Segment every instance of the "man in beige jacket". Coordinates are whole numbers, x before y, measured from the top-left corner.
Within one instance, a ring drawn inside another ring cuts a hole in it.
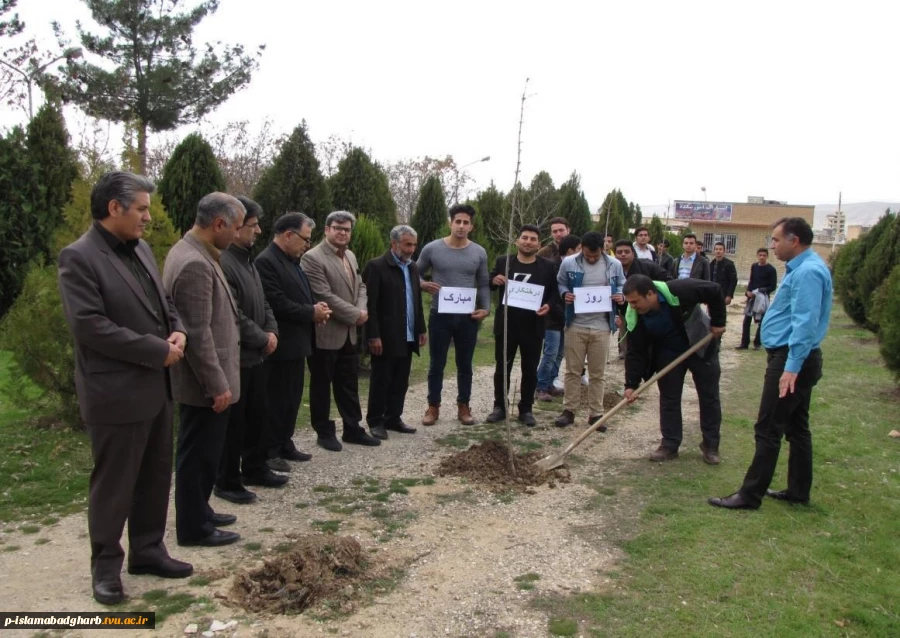
[[[303,255],[301,264],[316,300],[325,303],[332,312],[330,319],[324,326],[317,326],[315,332],[315,345],[310,363],[310,414],[318,445],[329,451],[340,451],[343,447],[336,437],[336,423],[329,419],[332,388],[337,407],[343,422],[342,440],[347,443],[374,446],[380,445],[380,440],[369,435],[361,425],[362,416],[358,392],[359,351],[357,341],[357,329],[368,321],[366,288],[360,274],[356,257],[348,248],[356,219],[350,212],[334,211],[326,218],[323,241]]]

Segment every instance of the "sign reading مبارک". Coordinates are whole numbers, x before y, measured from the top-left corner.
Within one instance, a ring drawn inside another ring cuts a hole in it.
[[[505,301],[506,305],[527,310],[537,311],[541,308],[544,292],[544,286],[535,284],[530,284],[525,282],[509,281],[507,284]]]
[[[681,201],[675,201],[675,218],[682,219],[703,221],[730,222],[732,221],[733,208],[731,203],[711,202]]]
[[[475,305],[477,290],[473,288],[445,287],[440,288],[437,293],[439,301],[438,306],[438,312],[444,314],[472,314],[475,310]]]
[[[586,286],[575,288],[571,291],[575,294],[574,310],[575,314],[580,314],[604,312],[612,312],[611,295],[611,286]]]

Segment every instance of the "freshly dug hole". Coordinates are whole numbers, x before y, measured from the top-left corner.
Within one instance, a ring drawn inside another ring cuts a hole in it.
[[[441,476],[462,476],[479,482],[488,484],[499,489],[520,488],[548,483],[550,487],[554,487],[557,481],[565,483],[572,482],[568,469],[560,468],[546,472],[532,465],[538,460],[543,458],[544,454],[534,451],[515,454],[515,462],[516,474],[514,478],[510,471],[508,447],[503,443],[495,440],[488,440],[448,457],[441,462],[438,472]]]

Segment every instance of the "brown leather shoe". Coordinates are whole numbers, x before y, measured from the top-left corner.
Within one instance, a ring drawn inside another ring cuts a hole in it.
[[[655,462],[662,462],[675,459],[678,457],[678,451],[667,448],[662,445],[660,445],[655,451],[650,454],[649,459]]]
[[[717,448],[712,448],[707,446],[706,442],[701,442],[700,447],[703,454],[703,458],[706,463],[712,465],[716,465],[721,462]]]
[[[439,417],[440,409],[440,405],[432,405],[430,404],[422,420],[422,425],[427,426],[431,426],[435,424]]]
[[[476,422],[474,418],[471,413],[471,409],[467,403],[458,403],[458,420],[464,425],[474,425]]]

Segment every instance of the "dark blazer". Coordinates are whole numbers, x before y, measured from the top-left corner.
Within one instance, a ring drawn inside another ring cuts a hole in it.
[[[737,284],[737,274],[734,262],[725,256],[720,263],[715,260],[710,263],[710,280],[719,284],[722,288],[725,297],[733,297]]]
[[[75,379],[81,415],[87,424],[124,424],[153,419],[171,398],[170,380],[164,362],[169,352],[168,335],[175,331],[186,332],[171,298],[166,295],[152,251],[143,240],[138,243],[134,254],[151,277],[164,315],[158,318],[142,287],[96,228],[92,226],[84,235],[60,252],[59,259],[59,285],[64,313],[74,338]]]
[[[544,286],[544,293],[540,305],[549,304],[551,309],[548,315],[552,314],[557,307],[561,305],[561,298],[558,293],[557,280],[558,267],[547,259],[538,256],[536,261],[537,273],[528,283]],[[506,306],[503,302],[506,291],[506,286],[496,286],[490,283],[491,290],[498,289],[500,291],[494,324],[494,336],[502,336]],[[502,255],[497,257],[494,268],[489,274],[489,281],[493,281],[494,277],[499,274],[505,274],[507,258],[514,255]],[[514,307],[510,311],[510,323],[516,318],[530,318],[535,316],[533,312]],[[536,329],[535,336],[541,340],[544,336],[546,328],[546,321],[539,317],[535,324]]]
[[[278,325],[279,345],[269,360],[278,361],[302,359],[310,356],[312,352],[314,329],[314,309],[315,301],[307,277],[297,262],[293,261],[273,242],[263,250],[254,262],[261,281],[267,302],[271,308]]]
[[[385,254],[368,262],[363,271],[362,276],[368,295],[367,305],[369,318],[365,326],[368,339],[381,338],[384,356],[399,357],[408,355],[406,311],[406,289],[403,271],[396,262],[392,253],[389,249]],[[426,333],[422,302],[419,273],[415,262],[410,262],[409,271],[412,288],[415,315],[413,348],[415,352],[419,353],[418,336]]]
[[[704,257],[698,254],[694,260],[691,271],[690,278],[695,279],[710,280],[709,261]],[[673,256],[673,260],[670,271],[671,279],[678,280],[680,262],[682,255],[677,256]]]
[[[230,286],[238,308],[240,336],[241,343],[240,356],[241,367],[253,367],[261,364],[266,359],[264,352],[268,344],[269,332],[278,335],[277,323],[270,307],[265,298],[258,272],[250,258],[250,250],[233,244],[220,254],[220,265]]]

